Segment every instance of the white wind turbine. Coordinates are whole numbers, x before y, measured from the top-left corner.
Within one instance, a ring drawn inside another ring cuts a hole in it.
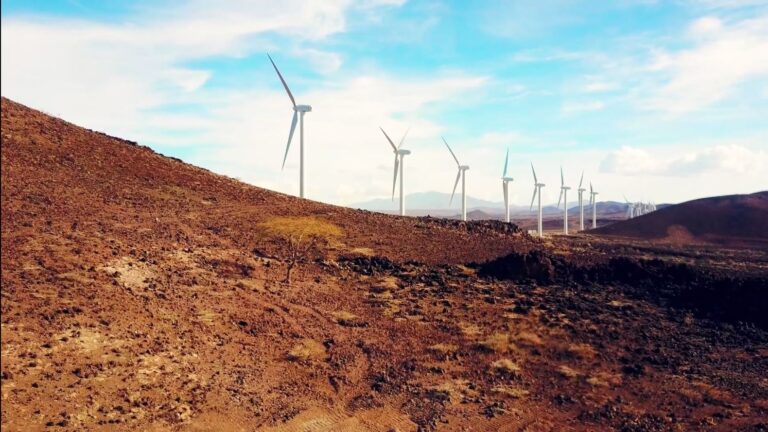
[[[461,217],[462,221],[466,221],[466,195],[465,182],[466,172],[470,167],[467,165],[462,165],[448,144],[444,137],[441,137],[443,140],[446,146],[456,162],[458,167],[458,171],[450,201],[449,202],[449,206],[452,201],[454,195],[459,181],[461,178],[462,186],[462,194]]]
[[[598,192],[594,192],[592,184],[590,181],[590,204],[592,207],[592,229],[596,228],[596,218],[597,214],[596,203],[596,197],[598,194]]]
[[[392,194],[393,200],[394,197],[398,174],[398,169],[399,167],[400,183],[400,203],[399,207],[401,216],[405,215],[404,179],[404,157],[412,152],[401,148],[408,133],[407,129],[405,133],[396,147],[393,142],[384,130],[380,127],[381,130],[389,143],[392,147],[395,155]]]
[[[635,205],[634,203],[630,203],[626,197],[627,196],[623,196],[627,205],[627,209],[626,218],[630,219],[635,217]]]
[[[567,196],[567,192],[571,187],[565,186],[563,173],[562,166],[561,168],[561,183],[560,194],[557,207],[559,208],[560,201],[564,199],[564,234],[568,235],[568,219]]]
[[[580,219],[579,217],[580,230],[584,231],[584,214],[583,197],[583,193],[587,190],[584,188],[582,188],[583,176],[584,172],[582,172],[579,184],[577,191],[578,191],[578,199],[579,205]]]
[[[505,161],[502,179],[503,183],[504,204],[505,208],[505,222],[509,223],[510,221],[509,191],[508,184],[513,181],[513,178],[507,175],[508,163],[509,149],[507,148],[506,156]]]
[[[285,80],[269,54],[268,55],[269,59],[273,66],[292,103],[294,112],[293,116],[282,167],[284,169],[288,153],[297,123],[298,121],[300,124],[300,197],[304,199],[304,113],[313,111],[311,105],[297,105],[293,96]]]
[[[531,166],[534,179],[534,189],[530,208],[532,211],[534,201],[538,195],[538,211],[537,226],[538,236],[541,237],[543,236],[543,228],[541,196],[541,188],[546,185],[538,182],[534,167],[531,162]]]

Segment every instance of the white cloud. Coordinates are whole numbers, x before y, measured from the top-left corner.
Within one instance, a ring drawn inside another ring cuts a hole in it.
[[[647,150],[635,147],[625,146],[618,150],[608,154],[600,163],[600,171],[606,173],[613,173],[625,175],[691,176],[706,173],[716,173],[722,176],[735,173],[743,175],[759,175],[768,165],[768,151],[756,149],[747,144],[738,142],[725,142],[701,149],[675,154],[668,151],[653,153]]]
[[[673,113],[684,113],[703,109],[730,96],[738,86],[752,79],[768,79],[768,16],[764,16],[732,23],[724,23],[715,17],[703,17],[693,22],[689,29],[689,35],[694,47],[675,52],[662,50],[657,52],[654,60],[647,69],[663,76],[663,83],[645,103],[646,108]]]
[[[598,101],[584,101],[580,102],[564,102],[562,106],[562,111],[565,113],[577,113],[584,112],[597,111],[602,110],[605,106],[604,102]]]

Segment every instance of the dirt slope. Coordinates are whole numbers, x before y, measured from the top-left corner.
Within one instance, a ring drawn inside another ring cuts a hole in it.
[[[746,195],[733,195],[700,199],[666,207],[652,213],[628,220],[619,222],[592,230],[589,234],[623,236],[658,240],[676,243],[707,242],[732,245],[745,244],[761,244],[768,247],[768,191]]]
[[[552,256],[564,257],[590,246],[563,238],[553,244],[537,242],[504,224],[393,217],[329,206],[266,191],[161,156],[135,144],[83,129],[2,99],[2,431],[110,430],[127,431],[402,431],[433,430],[566,431],[765,430],[768,411],[768,333],[747,323],[711,321],[691,311],[666,308],[661,300],[637,298],[618,283],[534,282],[480,277],[469,263],[488,261],[513,251],[539,250],[542,266]],[[324,260],[300,266],[290,287],[279,282],[286,267],[273,257],[276,248],[254,226],[275,215],[313,215],[343,227],[345,236]],[[715,250],[708,259],[731,270],[768,261],[765,255],[721,257]],[[644,254],[648,251],[618,246],[625,253]],[[618,250],[609,242],[607,255]]]

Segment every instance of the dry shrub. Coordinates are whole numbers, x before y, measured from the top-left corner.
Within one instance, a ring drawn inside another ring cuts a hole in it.
[[[295,361],[306,362],[314,360],[321,360],[325,359],[326,353],[325,347],[320,343],[311,339],[303,339],[298,343],[288,352],[287,357],[290,360]]]
[[[277,242],[281,250],[281,258],[287,265],[285,282],[290,283],[291,273],[296,264],[323,257],[325,250],[331,242],[343,235],[343,231],[338,226],[314,217],[275,217],[258,225],[266,234]]]
[[[482,350],[490,352],[503,353],[509,352],[510,350],[515,348],[513,344],[510,342],[510,338],[508,334],[504,333],[494,333],[486,338],[486,339],[477,343],[478,347]]]

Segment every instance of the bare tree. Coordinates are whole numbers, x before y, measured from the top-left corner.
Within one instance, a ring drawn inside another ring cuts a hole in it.
[[[343,232],[338,226],[314,217],[276,217],[258,225],[264,232],[275,240],[279,247],[281,258],[286,265],[286,276],[284,281],[289,284],[291,280],[291,273],[297,264],[307,261],[312,258],[322,255],[325,249],[332,240],[341,236]]]

